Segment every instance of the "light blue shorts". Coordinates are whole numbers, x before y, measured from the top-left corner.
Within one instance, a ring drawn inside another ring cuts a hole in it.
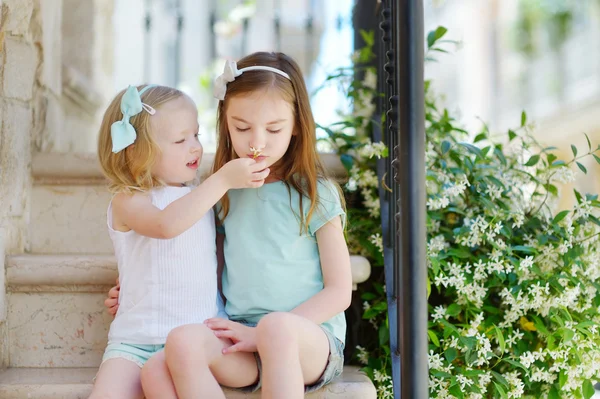
[[[142,368],[147,361],[155,354],[163,350],[164,350],[165,344],[157,345],[129,344],[120,343],[109,343],[106,348],[102,359],[102,363],[110,359],[119,358],[125,359],[130,361]]]
[[[327,337],[329,344],[329,355],[327,364],[320,378],[313,384],[305,387],[305,393],[309,393],[318,390],[329,383],[338,376],[342,374],[344,365],[344,344],[329,331],[321,326],[322,329]],[[261,387],[262,365],[260,357],[258,353],[254,352],[255,357],[257,364],[259,375],[257,382],[249,386],[241,388],[232,388],[232,389],[248,393],[258,391]],[[256,323],[252,323],[244,321],[236,321],[242,324],[252,327],[256,327]]]

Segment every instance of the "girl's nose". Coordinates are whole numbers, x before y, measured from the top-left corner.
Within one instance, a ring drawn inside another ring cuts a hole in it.
[[[255,131],[251,138],[249,145],[253,148],[257,150],[263,150],[266,146],[266,138],[264,132],[259,131]]]
[[[195,142],[197,143],[192,144],[190,148],[190,152],[193,153],[200,151],[202,151],[202,146],[199,142]]]

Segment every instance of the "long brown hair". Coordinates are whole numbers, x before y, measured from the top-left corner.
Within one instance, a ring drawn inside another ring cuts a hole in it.
[[[114,122],[122,120],[123,116],[120,108],[122,98],[126,90],[122,90],[113,99],[105,112],[101,123],[98,141],[98,157],[104,174],[109,180],[109,190],[114,193],[119,192],[147,191],[154,187],[165,185],[164,183],[152,176],[151,170],[159,154],[160,150],[151,133],[150,122],[150,113],[143,111],[129,119],[136,132],[136,139],[134,144],[117,153],[112,152],[111,126]],[[145,91],[141,96],[142,102],[158,110],[161,105],[185,95],[184,93],[174,88],[163,86],[154,86]],[[142,89],[147,85],[141,85],[137,87],[138,91]]]
[[[294,60],[285,54],[276,52],[256,52],[245,57],[237,62],[238,70],[250,66],[267,66],[279,69],[289,75],[290,80],[271,71],[257,70],[245,72],[227,85],[227,91],[224,101],[219,101],[217,116],[217,127],[218,137],[213,170],[213,174],[231,160],[237,158],[230,139],[226,116],[228,101],[233,97],[273,88],[278,90],[286,101],[290,104],[294,114],[294,131],[287,151],[278,162],[275,170],[278,176],[287,186],[288,190],[295,189],[299,194],[300,232],[308,232],[308,225],[319,202],[317,191],[318,180],[327,179],[326,173],[316,149],[316,127],[309,100],[308,94],[300,68]],[[222,198],[219,216],[221,222],[227,216],[229,209],[229,200],[227,194]],[[303,201],[304,196],[310,200],[310,206],[304,218]]]

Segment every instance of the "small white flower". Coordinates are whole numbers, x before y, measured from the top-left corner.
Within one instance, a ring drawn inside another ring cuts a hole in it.
[[[444,306],[438,305],[440,306],[435,307],[432,315],[432,319],[435,321],[437,321],[443,319],[443,318],[447,319],[450,317],[446,315],[446,309]]]
[[[368,88],[375,90],[377,89],[377,76],[373,71],[372,69],[368,69],[365,74],[363,81],[363,85]]]
[[[369,355],[365,348],[360,346],[356,346],[356,348],[358,351],[358,356],[357,354],[358,359],[363,365],[367,365],[369,360]]]

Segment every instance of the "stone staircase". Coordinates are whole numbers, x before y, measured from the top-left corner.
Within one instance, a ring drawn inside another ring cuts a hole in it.
[[[9,368],[0,371],[0,398],[7,399],[41,398],[48,399],[72,399],[87,398],[106,343],[108,328],[112,319],[103,306],[107,291],[114,283],[116,276],[116,265],[105,223],[105,212],[110,198],[94,154],[35,154],[32,165],[34,181],[28,237],[29,253],[8,257],[6,262],[7,334],[9,353]],[[347,367],[341,377],[327,387],[306,397],[327,399],[340,398],[372,399],[376,397],[375,388],[368,378],[353,367]],[[369,265],[363,257],[352,257],[353,278],[355,285],[367,279],[370,272]],[[259,394],[249,395],[231,391],[227,393],[227,398],[259,398]],[[338,169],[335,158],[324,159],[331,169]],[[204,168],[201,172],[205,173],[212,160],[207,154],[203,162]]]

